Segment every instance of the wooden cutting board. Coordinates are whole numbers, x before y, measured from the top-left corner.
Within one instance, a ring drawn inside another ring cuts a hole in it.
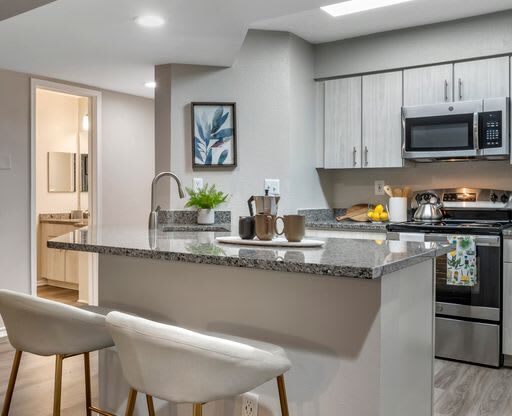
[[[368,204],[356,204],[348,209],[345,215],[336,217],[336,221],[351,220],[361,222],[365,222],[369,220],[367,216],[368,208]]]

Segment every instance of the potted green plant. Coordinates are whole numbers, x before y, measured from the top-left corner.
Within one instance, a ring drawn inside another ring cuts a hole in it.
[[[198,211],[198,218],[197,220],[198,224],[213,224],[215,219],[214,209],[218,206],[227,201],[229,195],[217,190],[215,185],[208,186],[206,183],[204,186],[196,190],[190,188],[186,188],[190,198],[189,199],[185,206],[196,208]]]

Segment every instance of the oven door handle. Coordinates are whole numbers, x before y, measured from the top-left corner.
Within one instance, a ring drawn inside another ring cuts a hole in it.
[[[479,135],[479,114],[480,113],[476,112],[473,115],[473,135],[474,147],[477,152],[480,150]]]
[[[478,246],[483,246],[500,247],[501,243],[501,238],[498,236],[486,236],[478,235],[476,236],[471,236],[475,238],[475,244]],[[456,236],[456,234],[425,234],[425,242],[447,242],[449,237]]]

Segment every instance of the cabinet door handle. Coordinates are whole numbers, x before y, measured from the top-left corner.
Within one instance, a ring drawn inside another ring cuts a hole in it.
[[[463,98],[462,90],[463,84],[462,80],[460,77],[458,80],[459,99],[460,100],[464,99]]]
[[[448,90],[448,82],[446,79],[444,82],[444,91],[445,101],[447,102],[449,101]]]
[[[353,152],[353,166],[357,166],[357,159],[356,161],[357,154],[357,150],[355,146],[354,145]]]
[[[366,145],[365,148],[365,166],[368,166],[368,149]]]

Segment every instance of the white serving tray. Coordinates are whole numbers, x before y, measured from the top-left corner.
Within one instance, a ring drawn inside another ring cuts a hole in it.
[[[283,238],[276,238],[272,240],[268,241],[260,240],[256,238],[251,240],[244,240],[239,237],[235,236],[228,236],[224,237],[217,237],[216,240],[220,243],[241,245],[264,246],[271,246],[294,247],[321,247],[326,243],[323,241],[307,239],[304,239],[300,242],[290,242]]]

